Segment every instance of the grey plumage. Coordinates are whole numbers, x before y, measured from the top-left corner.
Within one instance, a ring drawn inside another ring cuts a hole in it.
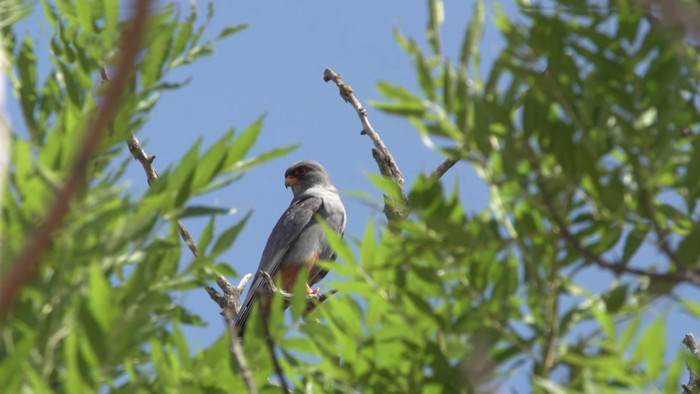
[[[250,289],[236,322],[239,332],[242,334],[249,315],[258,296],[258,290],[264,283],[258,271],[264,271],[274,278],[286,267],[293,265],[306,265],[316,257],[322,260],[333,260],[335,256],[315,215],[317,214],[333,229],[342,235],[346,224],[346,212],[337,190],[332,183],[328,174],[318,162],[305,160],[293,164],[285,173],[285,185],[292,188],[294,196],[290,205],[280,218],[270,234]],[[321,280],[328,272],[315,265],[309,268],[308,283],[311,286]],[[299,275],[305,275],[304,267],[300,267]]]

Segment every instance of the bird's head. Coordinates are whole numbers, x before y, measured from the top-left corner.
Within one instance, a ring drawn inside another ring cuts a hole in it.
[[[325,184],[331,184],[330,177],[322,165],[315,161],[305,160],[296,163],[289,167],[285,173],[285,187],[291,187],[295,196],[307,190],[312,187]]]

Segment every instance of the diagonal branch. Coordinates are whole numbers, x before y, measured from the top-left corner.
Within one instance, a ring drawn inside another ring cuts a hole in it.
[[[431,174],[432,177],[440,178],[451,168],[459,161],[459,159],[451,158],[447,158],[439,165],[438,166]]]
[[[333,81],[338,87],[342,98],[353,106],[359,117],[363,127],[361,134],[367,134],[372,141],[375,147],[372,151],[374,159],[377,163],[382,175],[394,181],[398,185],[405,200],[405,179],[393,156],[377,132],[375,131],[370,122],[366,110],[355,96],[352,87],[344,83],[341,75],[328,68],[324,72],[324,81],[328,82]],[[388,197],[385,206],[385,214],[390,221],[397,217],[404,217],[408,214],[392,205]]]
[[[70,175],[56,196],[55,202],[44,221],[36,230],[31,241],[20,254],[6,279],[0,287],[0,316],[4,316],[22,287],[32,279],[39,267],[42,254],[50,247],[52,237],[61,224],[68,211],[71,199],[76,192],[84,187],[85,172],[89,162],[97,150],[105,131],[113,120],[125,88],[131,75],[134,71],[134,65],[146,26],[150,1],[146,0],[135,1],[133,23],[122,32],[121,47],[123,51],[118,64],[116,76],[113,84],[107,90],[101,105],[93,120],[86,131],[83,146],[81,147]]]
[[[374,159],[377,163],[382,175],[394,181],[399,187],[404,200],[406,200],[405,193],[405,179],[393,156],[379,135],[370,123],[366,110],[358,99],[354,95],[352,87],[344,83],[342,76],[328,67],[324,72],[324,82],[332,81],[339,87],[340,95],[344,101],[350,103],[357,113],[359,117],[363,127],[361,134],[365,134],[369,136],[375,147],[372,151]],[[385,206],[384,210],[388,220],[392,220],[398,217],[406,217],[408,213],[394,206],[389,198],[385,196]],[[431,176],[439,179],[452,167],[460,160],[453,158],[446,158],[431,174]]]
[[[540,190],[543,196],[545,205],[553,221],[556,225],[563,240],[572,248],[578,252],[583,258],[605,269],[610,270],[617,274],[629,274],[646,277],[655,282],[678,283],[685,282],[689,282],[700,286],[700,276],[695,272],[688,270],[679,270],[678,272],[658,273],[642,269],[632,268],[621,262],[612,262],[605,259],[601,256],[592,252],[581,243],[571,232],[563,219],[557,214],[550,197],[546,191],[540,184]]]
[[[145,151],[140,144],[139,140],[132,134],[131,138],[127,142],[128,148],[134,159],[140,162],[146,174],[149,186],[160,177],[157,172],[153,165],[155,155],[147,155]],[[176,220],[176,221],[181,237],[192,253],[196,258],[198,255],[198,251],[196,242],[186,227],[181,220]]]

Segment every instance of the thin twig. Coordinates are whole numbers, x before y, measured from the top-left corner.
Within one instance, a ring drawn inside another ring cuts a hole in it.
[[[147,176],[149,186],[160,177],[154,167],[153,164],[155,157],[154,155],[148,155],[140,144],[139,141],[133,134],[127,142],[128,148],[134,159],[140,162]],[[192,253],[196,258],[198,255],[198,251],[196,242],[180,219],[176,221],[181,237]]]
[[[283,373],[282,369],[275,351],[275,345],[270,332],[269,323],[269,314],[262,312],[263,320],[263,324],[265,337],[265,341],[271,356],[276,375],[277,375],[284,393],[289,393],[290,391],[289,386]],[[271,280],[268,274],[267,277]]]
[[[451,168],[459,161],[459,159],[451,158],[446,158],[431,174],[431,176],[436,178],[440,178]]]
[[[251,371],[247,363],[243,349],[243,346],[235,325],[236,316],[232,314],[230,309],[224,309],[225,323],[228,326],[229,334],[231,338],[231,351],[238,363],[242,373],[243,378],[251,394],[257,394],[257,389],[254,382]]]
[[[234,323],[241,306],[241,295],[252,275],[245,275],[238,287],[232,285],[221,274],[217,274],[217,283],[224,292],[223,296],[210,287],[205,285],[205,289],[212,299],[220,305],[231,339],[231,351],[239,366],[249,392],[254,394],[258,392],[253,380],[251,371],[248,366],[242,344]],[[153,164],[155,156],[147,154],[136,137],[133,133],[127,142],[128,148],[134,159],[140,162],[147,176],[147,182],[150,187],[160,177]],[[176,220],[181,237],[194,256],[199,256],[196,242],[182,221]],[[100,71],[103,84],[111,80],[106,66],[101,66]]]
[[[638,269],[630,267],[621,262],[612,262],[605,259],[601,256],[592,252],[582,245],[576,237],[571,233],[563,219],[557,214],[547,192],[540,186],[540,190],[544,198],[545,205],[551,217],[558,228],[561,236],[566,243],[580,254],[585,259],[601,267],[612,271],[618,274],[629,274],[646,277],[653,281],[658,282],[674,283],[689,282],[700,286],[700,276],[695,272],[688,270],[683,270],[672,273],[657,273],[642,269]]]
[[[697,392],[700,387],[700,377],[691,367],[688,362],[686,365],[690,375],[689,380],[687,385],[682,385],[684,392],[688,393]],[[700,359],[700,348],[697,342],[692,333],[687,333],[682,342],[690,351],[693,356]]]
[[[324,72],[324,81],[328,82],[333,81],[338,87],[342,98],[353,106],[359,117],[363,127],[361,134],[367,134],[372,141],[375,147],[372,151],[374,159],[377,163],[382,175],[394,181],[399,187],[402,195],[405,201],[405,179],[394,158],[379,135],[372,126],[369,120],[366,110],[355,96],[351,86],[344,83],[341,75],[328,68]],[[406,212],[391,205],[390,200],[385,206],[385,212],[387,219],[391,221],[395,217],[406,217]]]
[[[37,272],[42,254],[50,247],[52,237],[61,224],[68,211],[72,196],[84,186],[85,172],[93,155],[97,152],[99,144],[105,131],[113,120],[128,81],[134,70],[134,65],[147,21],[150,0],[135,0],[135,13],[132,19],[133,23],[121,33],[122,42],[120,47],[123,51],[118,64],[115,81],[107,90],[101,105],[93,121],[87,129],[84,142],[76,159],[73,169],[65,183],[56,196],[55,202],[44,221],[36,230],[29,243],[20,254],[6,279],[0,287],[0,316],[4,316],[20,290]]]

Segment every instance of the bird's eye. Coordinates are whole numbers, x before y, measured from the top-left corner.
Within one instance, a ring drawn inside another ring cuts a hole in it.
[[[301,176],[303,175],[307,172],[306,168],[302,167],[295,169],[295,173],[297,176]]]

